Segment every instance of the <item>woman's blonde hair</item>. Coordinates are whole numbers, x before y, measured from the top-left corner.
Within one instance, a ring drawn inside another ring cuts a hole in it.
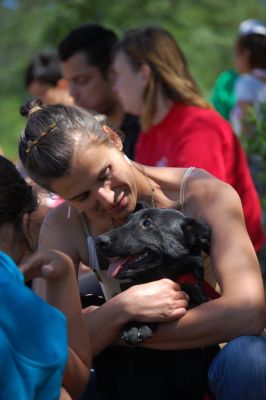
[[[131,66],[137,70],[144,64],[148,64],[152,72],[148,84],[144,93],[145,110],[141,120],[142,129],[147,130],[151,126],[156,107],[156,92],[159,83],[164,94],[168,99],[181,102],[188,105],[192,105],[206,108],[210,107],[209,103],[203,98],[196,84],[189,71],[185,57],[171,34],[162,28],[154,27],[145,27],[145,28],[127,31],[124,36],[118,43],[116,47],[116,52],[123,51],[126,55]]]

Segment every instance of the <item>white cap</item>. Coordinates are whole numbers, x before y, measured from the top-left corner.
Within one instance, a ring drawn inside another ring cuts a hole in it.
[[[242,36],[248,35],[251,34],[257,34],[266,35],[266,25],[260,21],[255,19],[249,19],[240,23],[239,28],[239,35]]]

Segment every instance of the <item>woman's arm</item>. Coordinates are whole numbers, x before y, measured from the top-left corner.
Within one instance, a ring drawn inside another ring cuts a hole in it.
[[[88,324],[89,330],[91,337],[93,356],[97,355],[100,352],[106,347],[116,341],[122,328],[127,322],[135,320],[146,322],[165,322],[175,320],[183,316],[186,312],[188,304],[188,296],[181,290],[179,285],[168,279],[153,282],[146,284],[133,286],[129,289],[117,295],[95,310],[92,306],[92,313],[85,309],[86,314],[84,316]]]
[[[221,297],[190,310],[179,320],[166,324],[161,324],[159,330],[152,338],[144,344],[154,348],[175,349],[198,347],[227,341],[239,335],[259,335],[266,323],[266,312],[263,285],[260,269],[254,249],[246,231],[241,203],[238,195],[231,187],[199,170],[197,178],[191,178],[188,187],[188,199],[186,211],[195,218],[204,219],[212,229],[211,250],[211,257],[215,275],[221,290]]]
[[[120,294],[100,307],[96,311],[85,316],[91,340],[93,355],[97,354],[116,339],[123,325],[128,321],[142,319],[142,321],[161,321],[164,319],[168,321],[174,318],[178,318],[186,312],[187,304],[187,295],[181,291],[178,285],[169,280],[164,280],[160,285],[158,282],[147,285],[136,286]],[[63,204],[50,212],[45,220],[40,233],[39,246],[43,251],[53,248],[61,251],[69,255],[74,261],[78,265],[80,261],[84,261],[88,250],[85,243],[82,249],[80,245],[85,236],[79,221],[72,209],[70,218],[68,220],[66,205]],[[42,296],[47,299],[47,294],[43,290]],[[80,255],[84,249],[83,259],[80,260]],[[46,280],[42,279],[42,285],[44,286]]]

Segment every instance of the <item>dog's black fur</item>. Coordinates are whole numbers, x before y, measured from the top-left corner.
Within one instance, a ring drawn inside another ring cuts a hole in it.
[[[201,282],[204,274],[203,261],[201,254],[202,250],[208,253],[210,244],[210,230],[205,223],[187,217],[182,213],[172,209],[156,209],[146,208],[146,204],[139,204],[139,210],[132,214],[126,224],[96,238],[96,244],[101,253],[109,258],[116,257],[126,259],[126,263],[120,262],[115,264],[111,271],[118,279],[127,281],[127,285],[142,283],[160,279],[165,277],[175,280],[178,276],[191,272],[196,276],[199,282],[197,285],[185,285],[181,288],[190,295],[190,308],[208,300],[201,287]],[[116,370],[116,379],[120,382],[113,386],[110,380],[108,396],[110,396],[110,388],[118,386],[119,388],[112,398],[116,400],[143,399],[159,400],[164,398],[197,399],[202,399],[207,387],[206,371],[211,360],[218,350],[217,345],[204,349],[196,349],[177,351],[160,351],[141,348],[122,348],[114,353],[112,371]],[[141,343],[151,336],[158,324],[143,324],[132,322],[123,329],[122,338],[125,343],[133,345]],[[144,370],[140,364],[145,365]],[[145,389],[141,388],[144,384]]]
[[[210,228],[203,222],[187,217],[182,213],[173,209],[157,209],[147,208],[146,203],[141,203],[137,206],[142,208],[130,217],[128,223],[122,226],[96,238],[97,247],[108,258],[118,257],[122,266],[116,274],[117,279],[128,281],[128,285],[144,283],[164,278],[175,280],[182,275],[192,272],[198,280],[198,284],[182,284],[182,289],[188,293],[190,298],[190,308],[200,304],[208,300],[200,285],[204,275],[203,259],[201,255],[202,250],[209,253],[210,241]],[[129,345],[139,344],[151,336],[152,331],[156,329],[156,324],[142,324],[134,322],[128,325],[123,331],[122,338]]]

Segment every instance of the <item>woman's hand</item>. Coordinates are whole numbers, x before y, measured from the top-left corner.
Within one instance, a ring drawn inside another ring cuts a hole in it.
[[[167,279],[162,279],[154,282],[133,286],[124,292],[116,296],[126,320],[126,321],[133,320],[149,322],[167,322],[181,317],[185,314],[188,307],[188,295],[182,291],[179,285],[171,280]]]
[[[57,280],[62,278],[66,274],[71,272],[74,268],[73,264],[70,258],[65,254],[59,251],[53,250],[46,250],[45,252],[41,251],[36,252],[29,258],[21,263],[20,268],[21,271],[24,275],[26,281],[34,278],[41,277],[48,280]]]

